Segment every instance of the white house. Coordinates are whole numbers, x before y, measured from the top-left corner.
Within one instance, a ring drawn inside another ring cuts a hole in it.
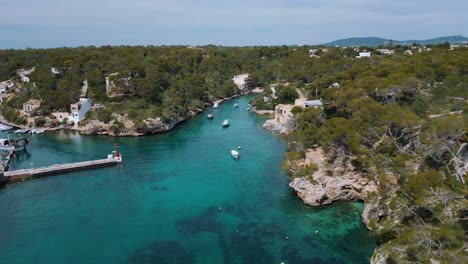
[[[14,84],[11,80],[7,80],[7,81],[0,82],[0,92],[2,92],[2,93],[7,91],[7,89],[11,88],[15,85]]]
[[[395,52],[395,50],[383,49],[377,49],[377,51],[383,54],[388,55],[393,55]]]
[[[55,75],[60,74],[60,72],[57,68],[53,67],[49,68],[51,69],[51,73]]]
[[[77,124],[82,120],[83,120],[86,114],[90,109],[92,103],[90,99],[86,98],[80,98],[78,102],[73,104],[72,103],[70,107],[71,109],[71,113],[67,119]]]
[[[309,107],[320,108],[318,107],[322,108],[323,106],[323,102],[322,104],[321,100],[306,100],[308,101],[304,101],[304,107]]]
[[[359,52],[359,54],[360,55],[356,56],[356,58],[371,57],[371,52]]]
[[[312,57],[316,57],[317,55],[315,54],[319,51],[316,49],[309,49],[309,56]]]
[[[248,84],[249,74],[247,73],[239,75],[233,77],[234,84],[235,83],[238,87],[239,89],[243,90],[248,88]]]
[[[18,75],[19,75],[22,82],[26,83],[30,82],[30,80],[28,76],[33,72],[35,71],[35,67],[32,67],[32,68],[28,70],[22,69],[17,70]]]
[[[29,83],[30,81],[29,77],[25,75],[21,75],[20,77],[22,82],[25,83]]]

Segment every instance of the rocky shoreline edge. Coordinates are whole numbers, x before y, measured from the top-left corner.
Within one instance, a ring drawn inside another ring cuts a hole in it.
[[[47,131],[66,130],[77,131],[81,134],[86,135],[104,135],[118,137],[131,137],[146,136],[168,132],[175,128],[179,124],[190,118],[195,116],[204,111],[204,109],[200,108],[189,112],[183,117],[179,117],[168,122],[163,121],[161,118],[149,118],[144,120],[144,126],[136,127],[133,121],[128,118],[127,115],[119,116],[119,120],[122,125],[116,129],[113,123],[104,123],[97,120],[91,120],[87,121],[87,124],[81,127],[67,127],[63,126],[52,128],[45,127],[41,128]],[[212,102],[212,104],[206,104],[206,107],[216,103],[220,104],[224,102],[250,93],[250,92],[243,93],[220,99]],[[28,125],[19,125],[8,122],[1,114],[0,116],[0,123],[17,128],[29,129]]]
[[[328,164],[326,156],[322,148],[308,149],[305,154],[306,157],[296,162],[296,168],[305,168],[312,165],[316,170],[311,174],[303,177],[295,177],[290,181],[289,185],[300,199],[306,204],[312,206],[319,206],[328,205],[338,201],[355,201],[364,203],[364,209],[361,215],[361,220],[365,225],[369,231],[375,231],[374,223],[387,214],[379,205],[378,199],[370,199],[373,193],[377,193],[378,188],[375,182],[368,179],[364,173],[355,168],[352,164],[352,158],[335,160]],[[370,260],[370,264],[385,264],[385,256],[381,254],[377,246]]]

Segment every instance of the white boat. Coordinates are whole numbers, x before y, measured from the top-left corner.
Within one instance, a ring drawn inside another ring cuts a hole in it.
[[[19,129],[15,131],[14,132],[14,133],[21,134],[28,133],[29,131],[29,129]]]
[[[207,117],[209,120],[213,119],[213,114],[212,113],[209,113],[208,112]]]
[[[29,143],[29,139],[27,138],[21,137],[23,138],[11,139],[0,139],[0,146],[3,147],[13,147],[15,151],[18,151],[25,150],[26,147]]]
[[[235,108],[239,107],[239,103],[235,103],[234,106]]]
[[[240,153],[235,150],[231,150],[231,154],[233,158],[237,160],[238,158],[239,160]]]
[[[219,105],[216,101],[213,106],[213,108],[218,108],[219,106]]]
[[[229,120],[227,119],[225,119],[222,124],[223,127],[228,127],[230,124]]]
[[[43,129],[35,129],[34,133],[32,134],[40,135],[38,134],[42,134],[46,131]]]

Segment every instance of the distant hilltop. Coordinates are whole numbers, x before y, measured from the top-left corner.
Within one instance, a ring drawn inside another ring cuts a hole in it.
[[[410,45],[414,43],[423,45],[434,44],[439,44],[447,42],[451,44],[457,44],[468,43],[468,38],[460,35],[453,36],[447,36],[430,39],[422,40],[403,40],[403,41],[373,37],[350,38],[342,39],[323,44],[323,45],[328,46],[369,46],[390,45],[394,45],[398,44],[403,45]]]

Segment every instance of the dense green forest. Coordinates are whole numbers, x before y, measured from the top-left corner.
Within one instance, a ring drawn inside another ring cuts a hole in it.
[[[367,197],[365,202],[373,205],[375,210],[381,212],[378,218],[371,220],[370,227],[377,239],[378,251],[387,263],[433,263],[430,259],[444,263],[468,263],[468,255],[466,251],[468,228],[468,211],[466,179],[466,171],[460,169],[468,163],[468,150],[460,151],[467,139],[468,48],[450,51],[446,48],[438,47],[429,52],[423,52],[405,56],[383,56],[361,59],[352,59],[336,56],[336,50],[322,57],[323,72],[304,88],[311,93],[317,87],[325,106],[323,110],[308,108],[295,114],[298,130],[290,135],[290,151],[285,155],[285,159],[301,159],[306,149],[318,146],[324,147],[330,161],[352,159],[354,165],[378,185],[378,192]],[[313,166],[297,174],[303,177],[314,172]],[[339,87],[329,86],[338,81]]]
[[[271,108],[277,103],[291,102],[296,96],[290,92],[299,87],[309,99],[320,98],[324,103],[324,110],[310,108],[294,111],[298,130],[288,136],[289,148],[286,158],[297,159],[303,156],[306,149],[318,146],[325,148],[330,160],[352,157],[355,165],[377,184],[379,191],[367,198],[364,202],[374,204],[386,213],[374,220],[370,227],[377,238],[378,248],[388,263],[428,263],[431,259],[446,263],[467,263],[468,210],[467,201],[466,175],[457,173],[460,158],[457,152],[467,140],[468,48],[449,50],[447,45],[432,46],[430,51],[414,52],[412,56],[403,52],[411,47],[397,46],[395,55],[383,55],[372,48],[361,47],[373,52],[372,57],[356,59],[357,51],[352,48],[335,48],[319,49],[316,57],[309,57],[309,47],[229,47],[207,46],[192,49],[182,46],[160,47],[89,47],[50,49],[0,50],[0,80],[12,79],[18,82],[17,69],[36,67],[36,71],[30,75],[31,82],[15,88],[15,96],[1,106],[2,114],[13,119],[21,104],[31,98],[43,100],[39,113],[46,115],[55,110],[68,110],[69,104],[77,101],[83,81],[87,78],[89,85],[88,96],[96,103],[104,104],[107,108],[93,111],[90,116],[109,123],[113,113],[126,114],[138,125],[144,118],[155,117],[171,120],[203,107],[214,100],[240,92],[231,80],[234,75],[250,72],[252,85],[266,87],[274,83],[289,83],[288,87],[280,86],[278,99],[266,104],[261,98],[254,100],[258,107]],[[108,75],[119,88],[119,96],[110,97],[106,95],[105,80]],[[52,75],[49,67],[60,69],[60,74]]]

